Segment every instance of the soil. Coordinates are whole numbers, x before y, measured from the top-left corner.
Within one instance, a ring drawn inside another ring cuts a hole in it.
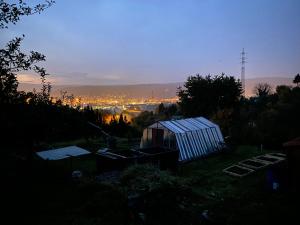
[[[242,168],[238,166],[234,166],[226,170],[229,172],[235,173],[241,175],[243,175],[251,171]]]
[[[260,156],[256,158],[258,159],[271,162],[276,162],[280,160],[276,158],[274,158],[264,156]]]
[[[264,166],[266,164],[263,163],[251,160],[247,160],[242,162],[243,164],[259,168],[260,167]]]

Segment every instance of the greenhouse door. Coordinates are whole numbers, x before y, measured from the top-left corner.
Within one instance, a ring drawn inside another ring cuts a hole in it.
[[[152,145],[155,146],[163,146],[163,142],[164,130],[162,129],[158,129],[152,128]]]

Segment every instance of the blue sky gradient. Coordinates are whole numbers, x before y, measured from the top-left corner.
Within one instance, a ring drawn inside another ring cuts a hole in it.
[[[9,25],[8,29],[2,31],[0,41],[1,47],[13,37],[25,34],[23,49],[27,51],[32,50],[40,51],[46,55],[48,61],[43,64],[51,75],[52,82],[60,84],[118,84],[181,82],[186,80],[187,76],[198,73],[203,75],[224,73],[240,77],[240,53],[243,47],[247,53],[246,78],[276,76],[291,77],[300,72],[300,0],[187,0],[183,1],[171,0],[102,0],[78,1],[56,0],[56,4],[41,14],[22,18],[18,25]]]

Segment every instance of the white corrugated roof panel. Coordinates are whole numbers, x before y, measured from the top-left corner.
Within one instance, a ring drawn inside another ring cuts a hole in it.
[[[90,154],[91,152],[88,151],[82,148],[75,146],[70,146],[66,147],[57,149],[42,151],[36,153],[38,156],[45,160],[57,160],[73,157]]]

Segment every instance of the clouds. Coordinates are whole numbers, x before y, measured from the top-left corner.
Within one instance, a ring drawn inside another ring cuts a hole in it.
[[[20,83],[37,84],[41,84],[41,77],[37,74],[25,73],[21,73],[17,75],[17,79]],[[55,83],[59,83],[56,79],[50,76],[47,76],[46,82]]]
[[[52,84],[79,84],[85,81],[85,82],[89,80],[88,78],[88,74],[87,73],[75,72],[74,73],[58,74],[51,74],[47,76],[46,77],[46,82],[50,82]],[[18,81],[22,83],[36,84],[40,84],[41,82],[40,76],[38,74],[26,73],[21,73],[17,75],[17,77]]]
[[[39,84],[40,82],[40,81],[37,76],[38,75],[26,74],[19,74],[17,77],[18,81],[21,83]]]
[[[90,75],[86,72],[72,72],[68,73],[57,73],[53,75],[56,84],[82,84],[93,85],[106,84],[113,83],[116,81],[122,81],[122,79],[120,75],[109,74],[105,75],[95,75],[97,76]]]
[[[71,4],[67,1],[57,1],[55,5],[39,15],[25,17],[15,26],[11,26],[0,39],[1,44],[14,37],[24,33],[26,37],[22,46],[26,51],[33,50],[39,51],[46,55],[47,60],[43,65],[51,75],[47,78],[55,84],[93,84],[97,85],[175,82],[184,81],[188,75],[199,74],[218,74],[223,72],[227,74],[239,76],[240,72],[239,54],[243,46],[248,53],[248,62],[246,70],[246,77],[269,76],[276,74],[287,75],[299,73],[300,51],[300,15],[298,11],[300,5],[300,1],[291,1],[287,0],[283,3],[277,0],[229,1],[225,0],[213,1],[197,1],[193,0],[183,1],[157,1],[104,0],[100,1],[75,1]],[[19,79],[30,83],[39,83],[39,77],[24,73]]]
[[[107,75],[103,77],[104,79],[109,80],[115,81],[120,80],[121,80],[121,77],[117,75]]]
[[[119,81],[123,82],[121,76],[117,75],[106,75],[94,77],[95,76],[89,76],[89,74],[85,72],[73,72],[63,73],[59,72],[57,73],[48,75],[46,78],[46,82],[49,82],[54,85],[93,85],[110,84],[114,84],[115,81]],[[41,80],[38,74],[28,73],[21,73],[17,75],[17,78],[20,83],[37,84],[41,84]],[[126,84],[125,80],[124,79],[124,84]]]

